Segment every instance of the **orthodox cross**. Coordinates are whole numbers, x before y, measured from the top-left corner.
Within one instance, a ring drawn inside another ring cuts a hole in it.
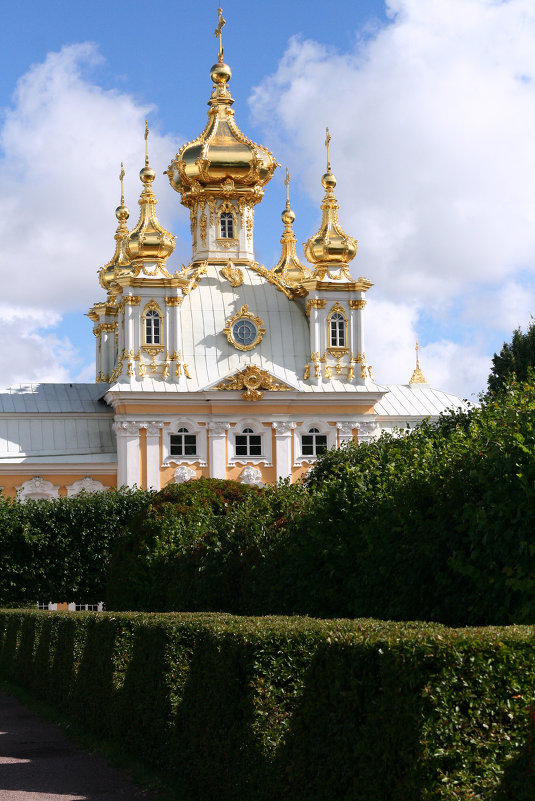
[[[121,204],[123,207],[125,202],[124,197],[124,188],[123,181],[125,176],[124,165],[123,167],[123,162],[121,162],[121,171],[119,176],[121,185]]]
[[[290,176],[289,171],[287,166],[286,169],[286,177],[284,181],[286,188],[286,205],[289,210],[290,207],[289,190]]]
[[[416,355],[416,369],[419,369],[419,345],[417,340],[416,342],[416,347],[415,345]]]
[[[223,57],[222,34],[222,30],[226,22],[222,15],[222,8],[218,8],[218,16],[219,18],[218,25],[215,31],[215,35],[219,40],[219,50],[218,59],[219,63],[223,63]]]
[[[149,165],[148,144],[148,139],[149,131],[148,122],[146,119],[145,124],[146,122],[145,129],[145,136],[144,134],[145,142],[145,165],[147,166]]]
[[[330,173],[331,171],[330,157],[329,150],[329,145],[331,140],[331,136],[328,127],[326,127],[326,137],[325,144],[327,151],[327,172]]]

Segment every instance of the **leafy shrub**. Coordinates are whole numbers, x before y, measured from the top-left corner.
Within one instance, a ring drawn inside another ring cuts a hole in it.
[[[350,801],[468,801],[473,798],[524,801],[535,798],[535,762],[532,745],[535,698],[535,628],[523,627],[453,630],[437,624],[388,623],[371,620],[318,620],[303,618],[242,618],[213,614],[40,613],[11,611],[0,613],[0,677],[21,685],[80,721],[97,736],[115,739],[138,759],[172,777],[175,797],[201,801],[306,801],[310,799]]]
[[[39,600],[77,600],[88,602],[102,600],[105,594],[105,578],[112,545],[122,527],[130,517],[145,507],[149,494],[138,490],[121,490],[90,494],[82,493],[77,497],[42,501],[29,500],[24,504],[0,497],[0,602],[4,606]]]

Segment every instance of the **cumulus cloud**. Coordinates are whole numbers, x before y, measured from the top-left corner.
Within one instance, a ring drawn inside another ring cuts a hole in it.
[[[361,241],[352,272],[370,277],[377,284],[372,291],[379,302],[401,303],[394,324],[411,329],[412,348],[422,313],[452,327],[448,337],[427,342],[421,358],[445,359],[441,370],[430,364],[427,373],[439,376],[444,390],[459,385],[459,373],[466,375],[465,394],[482,389],[481,374],[501,333],[506,340],[514,327],[535,311],[533,287],[525,288],[525,276],[535,263],[535,207],[533,194],[535,161],[535,7],[530,0],[429,0],[388,0],[390,23],[356,38],[352,52],[333,52],[317,42],[292,38],[276,72],[255,89],[251,99],[252,114],[282,158],[291,164],[311,198],[320,199],[319,177],[324,169],[324,125],[332,127],[331,157],[338,179],[337,194],[343,227]],[[394,321],[370,322],[367,351],[372,360],[383,362],[382,381],[399,372],[399,349],[392,348]],[[480,343],[471,341],[474,320],[480,325]]]
[[[0,354],[0,367],[4,382],[37,375],[43,380],[67,378],[76,361],[71,345],[52,335],[39,334],[41,326],[58,324],[58,313],[84,310],[102,295],[96,276],[98,268],[112,257],[115,244],[113,238],[116,226],[114,199],[119,200],[119,169],[123,160],[127,175],[125,185],[126,201],[131,211],[130,224],[135,225],[138,215],[137,201],[141,188],[137,175],[144,162],[144,120],[155,110],[138,102],[129,94],[101,89],[90,77],[102,59],[95,45],[87,43],[68,46],[33,67],[19,80],[9,109],[4,110],[4,121],[0,136],[0,242],[0,276],[3,304],[28,309],[28,321],[15,335],[17,342],[13,352]],[[179,142],[159,134],[157,128],[151,131],[149,142],[151,162],[156,171],[155,190],[159,201],[158,212],[161,223],[172,229],[180,214],[178,199],[170,190],[162,173]],[[14,352],[27,358],[26,362],[13,358]],[[32,308],[39,304],[39,316]]]

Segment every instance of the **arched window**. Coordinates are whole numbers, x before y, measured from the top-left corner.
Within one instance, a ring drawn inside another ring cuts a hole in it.
[[[230,239],[234,239],[234,220],[233,215],[229,212],[223,212],[220,216],[220,234],[221,238]]]
[[[327,437],[325,434],[321,434],[318,428],[309,428],[308,434],[302,434],[302,456],[311,456],[315,457],[323,453],[327,450]]]
[[[242,433],[235,436],[235,452],[236,456],[262,456],[262,438],[260,434],[255,434],[252,428],[244,428]]]
[[[345,329],[346,321],[344,316],[339,312],[335,312],[330,316],[329,325],[329,339],[330,347],[345,347],[346,344],[345,339]]]
[[[197,435],[190,433],[186,427],[179,427],[176,434],[170,434],[170,455],[175,456],[195,456],[197,453]]]
[[[148,345],[161,345],[161,319],[159,314],[156,310],[152,309],[147,311],[145,317],[145,343]]]

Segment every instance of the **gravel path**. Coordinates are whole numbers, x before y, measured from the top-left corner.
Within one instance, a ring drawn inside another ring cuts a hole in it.
[[[111,767],[100,757],[83,751],[71,744],[59,728],[37,718],[16,700],[0,692],[0,801],[158,801],[155,795],[137,788],[118,770]]]

